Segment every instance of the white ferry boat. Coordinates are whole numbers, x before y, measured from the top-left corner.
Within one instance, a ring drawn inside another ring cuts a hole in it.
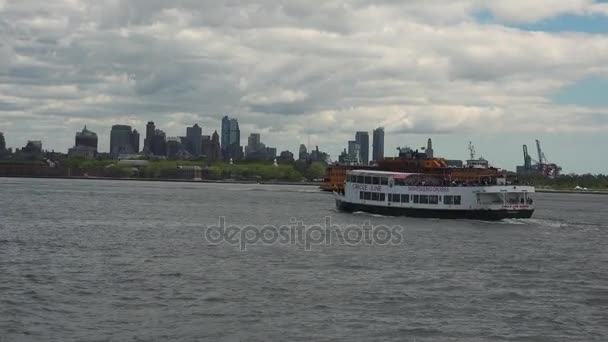
[[[461,184],[456,180],[447,179],[441,175],[361,170],[354,170],[347,173],[343,192],[339,193],[335,192],[336,205],[339,210],[347,212],[363,211],[377,214],[434,218],[497,220],[508,218],[530,218],[535,210],[534,196],[535,190],[533,186],[508,185],[503,177],[481,179],[475,184]]]

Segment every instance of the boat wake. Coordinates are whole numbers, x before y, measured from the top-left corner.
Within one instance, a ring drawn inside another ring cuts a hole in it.
[[[370,213],[362,211],[356,211],[352,213],[355,215],[366,216],[379,218],[390,217],[388,216],[377,214]]]

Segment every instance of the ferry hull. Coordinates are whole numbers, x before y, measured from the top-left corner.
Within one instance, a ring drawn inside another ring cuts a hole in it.
[[[336,199],[336,205],[338,210],[345,212],[354,212],[359,211],[390,216],[402,216],[426,218],[453,219],[471,219],[492,221],[510,218],[522,219],[531,218],[534,211],[533,209],[507,210],[457,210],[410,208],[377,206],[355,203],[351,203]]]

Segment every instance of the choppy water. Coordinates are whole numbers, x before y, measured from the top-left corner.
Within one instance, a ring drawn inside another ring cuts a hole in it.
[[[405,341],[608,341],[608,196],[546,194],[537,196],[538,209],[533,219],[496,222],[430,220],[335,213],[332,196],[309,187],[137,182],[0,179],[0,341]],[[323,223],[326,216],[339,225],[371,223],[403,227],[403,241],[395,245],[314,245],[309,252],[300,244],[249,245],[245,252],[230,244],[212,245],[205,238],[204,227],[218,223],[218,216],[225,216],[227,223],[235,225],[286,225],[293,216],[308,225]]]

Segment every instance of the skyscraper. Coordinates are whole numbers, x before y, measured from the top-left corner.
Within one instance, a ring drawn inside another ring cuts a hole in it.
[[[139,153],[140,149],[140,135],[138,131],[134,129],[131,134],[131,144],[133,151],[133,153]]]
[[[74,147],[68,150],[68,157],[73,158],[94,159],[97,153],[98,143],[98,139],[97,134],[93,132],[88,130],[86,125],[81,132],[77,132],[75,136],[75,143]]]
[[[359,146],[360,150],[360,160],[361,164],[366,165],[370,164],[369,163],[369,134],[368,132],[358,131],[360,132],[356,132],[355,139],[355,140]]]
[[[307,151],[307,149],[306,145],[302,144],[301,143],[299,150],[298,156],[298,160],[304,161],[308,159],[309,155]]]
[[[241,159],[243,154],[242,148],[240,144],[240,131],[239,124],[237,119],[231,119],[227,116],[224,116],[222,120],[221,145],[222,155],[225,160],[233,159],[236,160]]]
[[[87,147],[94,148],[96,152],[97,151],[98,145],[98,139],[97,134],[87,129],[86,124],[81,132],[77,132],[75,136],[75,146],[78,147]]]
[[[132,131],[130,126],[124,125],[114,125],[111,130],[110,139],[110,152],[113,156],[117,156],[121,154],[130,154],[135,153],[134,148],[132,145]]]
[[[222,119],[221,130],[221,147],[222,155],[225,160],[229,159],[229,154],[228,154],[230,142],[230,120],[228,116],[224,116]]]
[[[240,130],[239,126],[238,121],[237,119],[230,119],[230,145],[236,145],[240,146]]]
[[[6,150],[6,144],[4,135],[1,131],[0,133],[0,152]]]
[[[144,149],[148,149],[148,153],[150,150],[150,146],[156,130],[155,128],[155,124],[153,121],[149,121],[146,126],[146,134],[144,142]]]
[[[426,152],[427,158],[431,159],[434,158],[434,152],[431,138],[429,138],[427,142]]]
[[[358,141],[348,141],[348,159],[352,162],[357,163],[361,162],[360,147],[360,145],[356,142]]]
[[[373,160],[377,162],[383,159],[384,159],[384,129],[383,127],[379,127],[373,131]]]
[[[200,156],[203,153],[201,152],[202,146],[202,131],[201,127],[196,123],[193,127],[187,127],[186,134],[187,144],[186,148],[189,153],[196,157]]]
[[[159,156],[167,156],[167,145],[166,136],[165,132],[159,129],[156,129],[151,139],[149,148],[152,155]]]
[[[121,154],[133,154],[139,152],[139,144],[140,136],[137,130],[132,130],[131,126],[123,125],[114,125],[111,130],[110,139],[110,152],[113,156],[117,156]]]

